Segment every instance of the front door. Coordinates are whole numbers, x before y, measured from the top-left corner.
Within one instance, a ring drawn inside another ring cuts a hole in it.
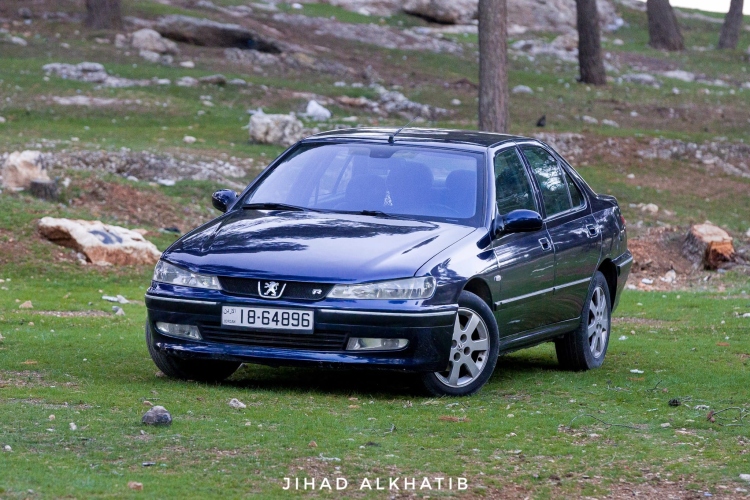
[[[539,146],[525,146],[521,149],[535,176],[543,197],[545,212],[545,221],[555,252],[554,298],[550,302],[548,311],[554,322],[559,322],[579,317],[589,288],[590,282],[600,259],[601,234],[584,195],[581,190],[549,151]]]
[[[536,232],[508,234],[497,239],[493,244],[498,266],[498,273],[491,282],[493,299],[496,309],[495,313],[501,337],[505,337],[544,326],[552,322],[545,311],[545,304],[552,292],[554,276],[554,251],[546,228]],[[517,209],[525,209],[539,211],[533,189],[525,167],[515,147],[498,152],[494,159],[494,168],[497,208],[500,216]]]

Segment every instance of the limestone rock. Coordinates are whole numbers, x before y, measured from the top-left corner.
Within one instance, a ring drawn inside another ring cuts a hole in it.
[[[213,47],[230,47],[259,50],[264,52],[281,53],[281,48],[278,42],[258,32],[250,30],[235,24],[225,24],[202,18],[198,18],[181,15],[169,15],[160,19],[155,28],[163,36],[176,41],[188,43],[195,45]]]
[[[257,112],[251,116],[249,123],[249,134],[252,141],[265,144],[273,144],[285,146],[290,146],[305,137],[305,131],[302,122],[292,114],[287,115],[279,114],[266,114],[261,112]]]
[[[314,99],[309,101],[306,108],[306,112],[307,116],[313,119],[318,121],[322,121],[330,119],[332,115],[331,111],[326,108],[315,100]]]
[[[9,189],[28,189],[31,185],[32,181],[50,181],[44,163],[44,155],[39,151],[24,151],[22,152],[14,152],[10,154],[3,165],[2,174],[3,181],[2,186]]]
[[[162,54],[177,54],[179,51],[177,44],[173,41],[165,38],[159,33],[152,29],[144,28],[133,33],[131,44],[133,48]]]
[[[88,261],[98,265],[122,265],[155,264],[161,255],[155,245],[147,240],[139,233],[122,227],[104,224],[99,221],[74,220],[48,217],[44,217],[39,222],[38,227],[41,235],[56,244],[71,248],[85,255]]]
[[[215,74],[213,75],[205,76],[198,79],[200,83],[216,85],[224,85],[228,82],[225,76],[221,74]]]
[[[735,255],[735,251],[732,243],[733,239],[726,231],[710,223],[694,225],[690,228],[684,242],[682,252],[684,256],[697,264],[701,264],[707,269],[717,269],[721,264],[734,261]]]
[[[172,424],[172,418],[169,412],[162,406],[154,406],[143,415],[142,419],[142,423],[146,425],[163,426],[167,426]]]

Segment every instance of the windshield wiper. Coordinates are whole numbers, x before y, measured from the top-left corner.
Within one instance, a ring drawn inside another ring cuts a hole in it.
[[[242,206],[246,209],[271,210],[299,211],[309,211],[313,210],[308,208],[282,203],[267,202],[265,203],[248,203]]]
[[[394,214],[388,213],[378,210],[363,210],[359,211],[348,211],[344,213],[352,213],[350,214],[369,216],[386,218],[399,219],[413,220],[415,218],[404,215]]]

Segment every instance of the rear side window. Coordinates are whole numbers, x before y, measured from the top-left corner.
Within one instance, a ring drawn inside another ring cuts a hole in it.
[[[523,153],[529,163],[541,189],[547,218],[557,214],[571,209],[571,202],[566,184],[556,159],[552,155],[542,148],[533,146],[523,148]]]
[[[514,210],[520,209],[537,210],[529,180],[524,166],[514,147],[497,153],[494,162],[494,170],[496,190],[496,198],[499,214],[506,214]]]
[[[584,204],[583,196],[579,188],[573,181],[571,177],[567,172],[563,170],[564,174],[569,190],[571,198],[573,208],[578,208]]]

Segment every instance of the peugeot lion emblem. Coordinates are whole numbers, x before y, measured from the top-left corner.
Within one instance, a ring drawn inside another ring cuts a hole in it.
[[[265,298],[269,298],[273,299],[281,297],[285,289],[286,285],[275,281],[258,281],[258,291],[260,296]]]

